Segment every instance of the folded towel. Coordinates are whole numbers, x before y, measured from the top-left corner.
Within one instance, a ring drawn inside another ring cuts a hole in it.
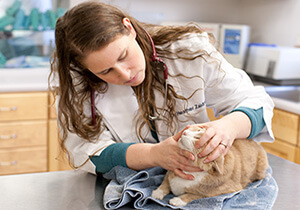
[[[276,181],[272,176],[272,171],[270,167],[268,168],[266,177],[262,180],[251,183],[244,189],[238,192],[225,194],[213,197],[203,198],[193,201],[182,207],[176,207],[168,204],[168,201],[175,196],[172,194],[167,195],[163,200],[158,200],[151,197],[151,192],[160,185],[167,171],[159,167],[152,168],[140,171],[136,171],[126,168],[120,166],[116,166],[110,171],[102,176],[107,179],[112,179],[105,189],[103,199],[104,207],[107,209],[115,209],[123,207],[129,207],[139,209],[200,209],[230,209],[271,209],[277,196],[278,188]]]
[[[51,29],[55,29],[56,21],[56,16],[54,12],[50,10],[46,10],[48,11],[46,12],[48,16],[49,20],[49,24]]]
[[[39,22],[40,24],[39,16],[39,12],[37,8],[34,8],[31,10],[30,17],[32,29],[33,30],[37,31],[39,28]]]
[[[0,67],[3,68],[3,66],[6,62],[6,59],[4,55],[0,52]]]
[[[23,9],[19,9],[16,14],[15,17],[15,19],[13,25],[13,29],[15,30],[19,30],[23,29],[23,25],[25,18],[25,13]]]
[[[0,18],[0,31],[2,31],[6,29],[6,27],[14,23],[15,18],[11,16],[6,15],[6,16]]]
[[[14,16],[16,13],[20,8],[22,4],[20,0],[15,0],[11,7],[10,7],[6,10],[6,14],[10,16]]]

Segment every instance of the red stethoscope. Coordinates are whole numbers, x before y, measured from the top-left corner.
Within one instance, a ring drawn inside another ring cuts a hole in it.
[[[158,57],[156,52],[154,43],[150,35],[146,32],[148,36],[151,43],[153,53],[150,61],[155,63],[155,65],[161,65],[163,66],[165,85],[165,91],[163,107],[163,112],[162,114],[158,113],[158,116],[149,116],[149,120],[152,121],[156,120],[160,120],[163,118],[160,116],[164,116],[166,112],[166,108],[165,110],[167,97],[168,85],[168,81],[167,83],[168,75],[168,69],[167,65],[163,62],[163,60]],[[93,125],[96,125],[96,117],[95,98],[95,92],[93,88],[91,88],[91,109],[92,121]]]

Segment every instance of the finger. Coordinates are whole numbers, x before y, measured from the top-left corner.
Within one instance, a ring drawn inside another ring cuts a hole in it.
[[[175,169],[174,172],[176,175],[184,179],[191,180],[195,179],[194,178],[194,176],[190,174],[185,174],[182,170],[178,169]]]
[[[204,170],[202,169],[201,168],[197,166],[183,165],[184,166],[180,167],[180,169],[186,172],[200,172]]]
[[[199,155],[197,156],[202,157],[206,156],[215,150],[219,145],[221,141],[220,137],[216,136],[211,139],[211,140],[199,154]]]
[[[215,149],[204,161],[204,163],[208,163],[218,158],[220,155],[225,154],[225,151],[227,154],[226,150],[227,152],[229,148],[227,146],[227,149],[224,145],[220,144],[215,148]]]
[[[186,127],[182,130],[173,136],[173,139],[176,141],[178,141],[180,137],[181,137],[183,132],[187,129],[188,129],[189,126]]]
[[[215,133],[214,129],[208,128],[202,136],[197,142],[196,140],[195,147],[197,149],[198,149],[202,147],[214,136],[215,136],[216,133]]]
[[[229,149],[229,145],[225,150],[225,152],[223,154],[224,156],[228,153]]]
[[[170,155],[170,158],[167,158],[168,165],[172,168],[182,168],[182,166],[187,165],[193,165],[193,161],[190,160],[188,155],[187,155],[189,152],[180,148],[175,148],[177,149],[172,151],[174,152]],[[193,157],[194,159],[194,156]]]
[[[192,124],[194,125],[190,125],[187,127],[194,128],[206,128],[208,127],[204,124]]]
[[[180,149],[180,155],[181,155],[188,159],[189,160],[194,161],[195,160],[195,156],[190,152],[186,150]]]
[[[176,168],[180,169],[184,171],[193,172],[199,172],[203,170],[198,166],[195,165],[195,162],[190,160],[183,156],[182,156],[178,159],[177,159],[176,163],[173,164],[174,168]]]

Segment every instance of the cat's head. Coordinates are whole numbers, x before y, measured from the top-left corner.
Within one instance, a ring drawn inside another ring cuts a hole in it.
[[[198,154],[204,149],[207,144],[203,145],[203,147],[199,149],[195,149],[195,144],[202,136],[205,132],[206,130],[205,128],[195,127],[190,127],[184,131],[181,137],[178,142],[180,148],[188,151],[192,153],[195,157],[195,164],[205,171],[215,171],[221,174],[223,174],[224,159],[223,155],[220,156],[215,160],[209,163],[203,163],[204,160],[207,156],[200,158],[199,158],[197,154]]]
[[[182,149],[189,151],[194,154],[196,152],[196,148],[194,146],[196,142],[197,141],[198,141],[205,132],[206,130],[205,128],[195,127],[191,127],[187,129],[183,132],[183,133],[181,137],[178,142],[179,143],[179,147]]]

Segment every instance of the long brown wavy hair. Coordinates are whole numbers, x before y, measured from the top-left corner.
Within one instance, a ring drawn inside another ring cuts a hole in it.
[[[202,33],[203,31],[198,27],[192,25],[188,26],[161,26],[142,23],[126,14],[115,7],[98,2],[90,2],[82,3],[69,10],[61,17],[57,21],[55,32],[56,50],[51,61],[51,73],[49,79],[58,78],[59,86],[55,88],[49,87],[53,92],[60,97],[58,105],[58,117],[61,133],[61,146],[64,151],[68,152],[64,145],[68,132],[74,133],[87,141],[96,141],[99,136],[103,131],[104,127],[102,121],[101,109],[96,115],[96,123],[93,125],[91,114],[84,111],[84,106],[90,106],[91,102],[91,89],[103,94],[107,89],[107,83],[96,76],[83,65],[81,61],[89,53],[100,49],[112,41],[118,35],[125,35],[129,34],[129,30],[123,25],[122,21],[125,17],[129,18],[136,32],[136,40],[143,51],[146,62],[145,80],[138,86],[132,87],[136,95],[139,106],[139,118],[136,127],[137,134],[142,140],[141,130],[143,126],[147,126],[151,127],[148,116],[162,112],[156,105],[155,100],[154,89],[163,94],[165,93],[165,83],[161,68],[156,66],[151,60],[152,54],[152,48],[150,40],[147,33],[150,34],[156,46],[160,46],[164,45],[164,50],[157,49],[157,53],[161,57],[170,59],[183,58],[175,54],[171,56],[168,47],[173,42],[178,40],[187,33]],[[168,84],[167,99],[166,105],[168,111],[164,118],[173,134],[176,130],[177,116],[175,110],[175,99],[187,100],[188,98],[178,95],[170,84]],[[191,55],[186,48],[187,55],[184,59],[194,59],[207,53],[200,49],[198,53]]]

